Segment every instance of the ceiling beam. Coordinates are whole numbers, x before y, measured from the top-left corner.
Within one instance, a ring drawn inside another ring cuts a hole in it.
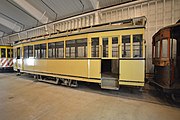
[[[8,21],[7,19],[0,17],[0,24],[1,24],[12,30],[16,32],[19,32],[20,31],[22,27],[17,24],[19,23]]]
[[[33,16],[38,20],[40,20],[38,21],[44,24],[52,21],[45,15],[46,13],[46,11],[43,13],[37,9],[28,2],[25,0],[12,0],[15,2],[20,6],[26,11]]]
[[[94,9],[99,9],[99,1],[97,0],[90,0],[91,3]]]
[[[0,31],[0,36],[1,38],[4,34],[5,33]]]

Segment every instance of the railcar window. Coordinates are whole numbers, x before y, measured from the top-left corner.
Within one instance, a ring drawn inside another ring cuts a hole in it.
[[[56,49],[56,55],[55,53],[56,57],[57,58],[63,58],[64,56],[64,41],[60,41],[62,42],[57,42],[55,43]]]
[[[78,40],[71,40],[66,42],[66,57],[72,58],[79,57],[86,57],[87,55],[87,39],[80,39]]]
[[[155,57],[158,58],[160,57],[160,41],[157,41],[155,44]]]
[[[24,58],[28,58],[28,46],[25,46],[24,49]]]
[[[5,48],[1,48],[1,58],[7,57],[6,56],[6,49]]]
[[[118,57],[118,37],[112,37],[112,57]]]
[[[66,41],[66,57],[69,58],[75,58],[75,40],[68,40],[70,41]]]
[[[46,44],[37,44],[39,45],[35,45],[35,53],[34,51],[35,55],[35,58],[46,58]]]
[[[31,57],[33,57],[33,46],[28,46],[28,55],[29,59]]]
[[[48,46],[48,58],[55,58],[55,43],[49,43]]]
[[[40,58],[40,45],[35,45],[35,53],[34,51],[35,55],[35,58]]]
[[[170,51],[171,55],[172,58],[176,58],[176,53],[177,47],[176,49],[177,45],[177,40],[175,39],[171,39],[170,41],[171,49],[170,48],[171,53]]]
[[[168,43],[167,39],[163,39],[162,42],[162,56],[163,58],[167,58],[168,51],[168,47],[167,44],[168,46],[167,42]]]
[[[40,44],[40,50],[41,48],[40,54],[40,58],[46,58],[46,44]]]
[[[21,48],[17,48],[17,59],[20,59],[21,57]]]
[[[24,58],[28,58],[33,57],[33,46],[25,46],[24,49]]]
[[[108,38],[102,38],[103,44],[103,57],[108,57]]]
[[[75,53],[76,57],[86,57],[87,55],[87,39],[82,39],[74,41],[76,42],[75,45],[76,43],[75,47],[76,55]]]
[[[91,57],[99,57],[99,38],[98,37],[96,38],[92,38],[91,41]]]
[[[133,35],[133,57],[142,57],[142,53],[143,43],[141,42],[143,42],[142,38],[142,34],[137,34],[139,35]]]
[[[16,58],[17,56],[17,49],[13,49],[13,58]]]
[[[7,57],[10,58],[11,58],[11,49],[7,49]]]
[[[13,49],[9,49],[11,50],[11,58],[13,58]]]
[[[131,52],[130,49],[131,51],[130,40],[130,35],[125,35],[123,36],[122,37],[122,57],[131,57],[131,53],[130,55]]]

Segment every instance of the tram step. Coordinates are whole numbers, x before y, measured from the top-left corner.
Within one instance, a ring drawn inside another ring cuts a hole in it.
[[[101,81],[101,88],[105,89],[118,90],[119,90],[119,84],[118,79],[111,79],[107,78],[109,79],[106,78],[102,78]]]
[[[48,80],[38,79],[38,81],[47,82],[47,83],[58,84],[59,80],[54,81],[50,80]]]

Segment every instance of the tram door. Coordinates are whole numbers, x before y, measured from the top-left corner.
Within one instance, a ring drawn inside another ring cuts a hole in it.
[[[20,70],[23,70],[23,66],[22,55],[22,48],[20,47],[17,48],[17,54],[16,52],[17,56],[17,62],[16,60],[17,67],[17,71],[20,72]]]
[[[117,89],[119,88],[118,79],[119,68],[118,51],[118,37],[102,37],[102,42],[101,57],[102,55],[101,60],[101,78],[102,80],[101,87],[107,89]]]
[[[180,39],[177,40],[177,45],[176,58],[176,65],[177,63],[176,67],[177,65],[176,72],[175,70],[177,77],[176,75],[176,80],[179,80],[178,82],[180,83]]]
[[[180,69],[180,37],[179,33],[180,27],[176,27],[176,29],[175,27],[171,34],[173,35],[171,39],[170,40],[170,59],[171,65],[170,63],[171,67],[171,70],[170,70],[172,74],[171,75],[171,85],[173,85],[173,84],[178,82],[179,84],[180,82],[180,73],[179,75]]]

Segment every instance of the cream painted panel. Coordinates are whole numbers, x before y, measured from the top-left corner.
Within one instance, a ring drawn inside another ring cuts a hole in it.
[[[88,60],[86,59],[82,60],[76,59],[78,60],[66,60],[61,59],[57,60],[48,60],[46,64],[46,68],[45,70],[50,73],[60,74],[64,75],[77,76],[84,77],[88,77],[88,71],[87,73],[88,67]]]
[[[100,80],[101,76],[101,72],[100,74],[101,70],[101,60],[88,60],[90,61],[89,64],[90,62],[89,67],[89,71],[90,69],[89,74],[89,78],[99,78]]]
[[[144,77],[145,73],[145,61],[143,60],[120,60],[120,80],[133,81],[144,82],[145,76]]]

